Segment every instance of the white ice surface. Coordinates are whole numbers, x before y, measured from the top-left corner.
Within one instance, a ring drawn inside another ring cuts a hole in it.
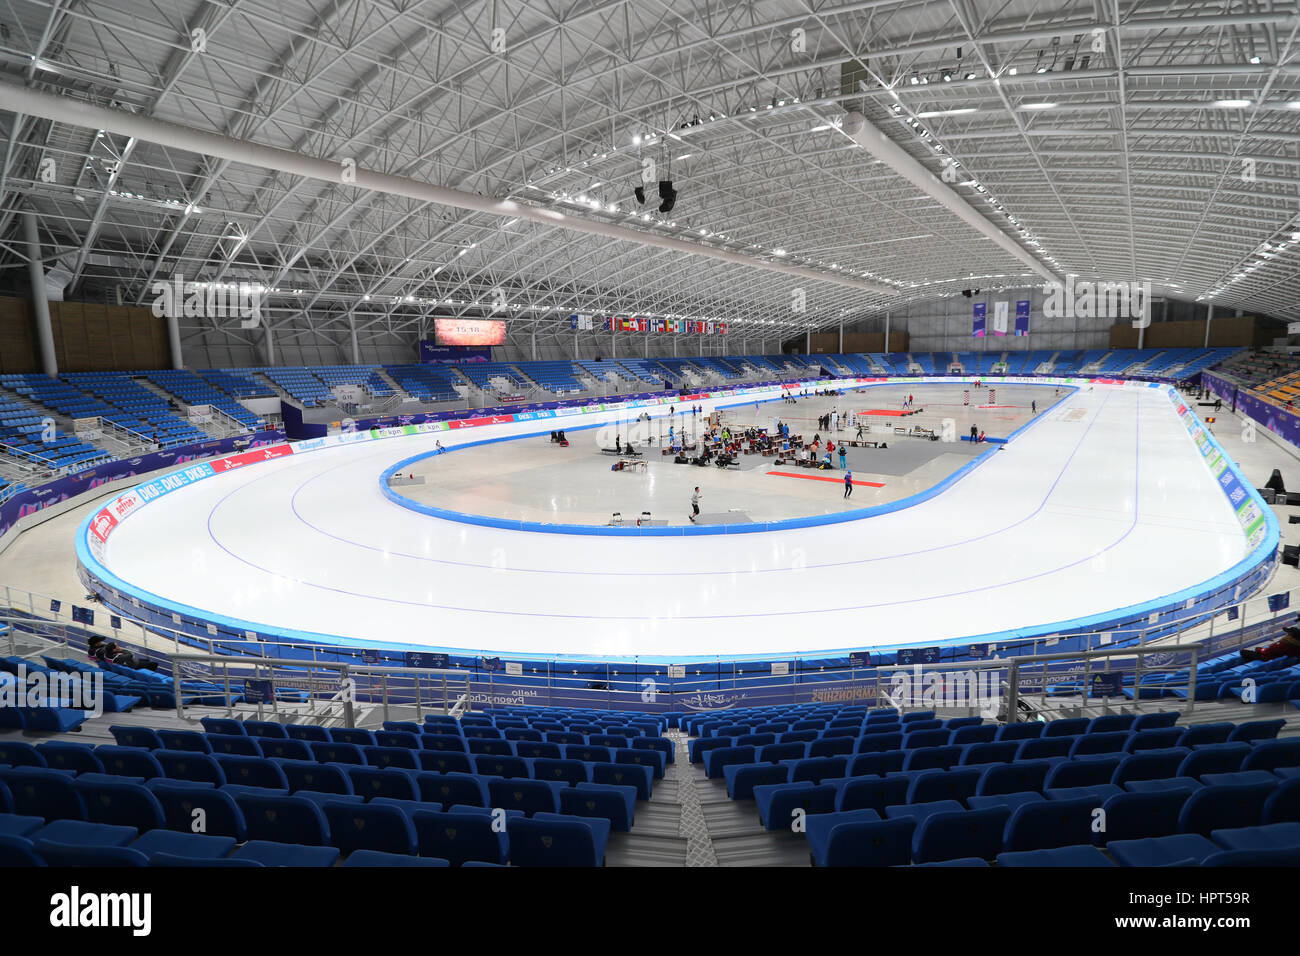
[[[1078,392],[936,498],[894,513],[824,527],[758,534],[649,538],[554,535],[486,528],[423,516],[387,500],[378,486],[380,472],[398,461],[469,434],[446,433],[392,439],[293,456],[214,476],[159,498],[121,523],[110,540],[104,564],[124,582],[169,601],[242,621],[259,632],[277,628],[334,636],[342,643],[381,642],[507,654],[688,658],[795,654],[899,644],[919,645],[1071,620],[1141,603],[1201,584],[1242,560],[1248,552],[1243,532],[1162,390],[1098,386]],[[473,440],[537,428],[533,423],[470,429]]]

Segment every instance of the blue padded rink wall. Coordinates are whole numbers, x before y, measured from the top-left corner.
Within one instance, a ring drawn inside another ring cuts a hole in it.
[[[1278,539],[1276,520],[1229,464],[1218,482],[1194,436],[1202,428],[1167,386],[1142,382],[1110,384],[1071,380],[1055,406],[924,494],[868,511],[758,525],[637,529],[520,527],[416,506],[386,485],[385,476],[444,447],[542,434],[549,423],[530,420],[340,444],[308,441],[290,454],[182,484],[130,510],[101,547],[88,532],[91,515],[76,537],[83,577],[112,605],[148,612],[170,627],[173,613],[198,635],[211,623],[223,634],[334,645],[505,655],[515,659],[569,657],[649,662],[842,656],[852,650],[963,643],[1103,628],[1175,607],[1232,602],[1272,562]],[[628,418],[627,409],[560,420],[568,432]],[[1229,479],[1246,495],[1249,515],[1243,521],[1226,493]],[[724,395],[702,402],[706,409],[751,403]],[[776,390],[767,396],[773,417],[783,409]],[[925,380],[910,379],[919,397]],[[449,647],[446,634],[465,635]]]

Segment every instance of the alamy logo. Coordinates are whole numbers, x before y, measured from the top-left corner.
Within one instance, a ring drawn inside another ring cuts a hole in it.
[[[182,274],[176,274],[168,281],[159,281],[152,284],[151,291],[154,297],[152,311],[155,316],[173,318],[240,319],[240,328],[256,328],[261,324],[264,287],[256,283],[187,282]]]
[[[50,926],[57,928],[129,928],[136,937],[150,936],[152,900],[150,893],[83,893],[74,884],[67,893],[56,893],[51,898]]]
[[[103,715],[104,689],[103,672],[79,673],[34,671],[29,674],[25,664],[19,664],[14,679],[0,683],[0,709],[61,707],[89,712],[88,716],[93,719]]]
[[[991,669],[956,671],[923,671],[921,665],[914,665],[910,670],[905,668],[891,672],[880,692],[896,707],[915,706],[924,707],[969,708],[988,718],[996,718],[1001,710],[1002,701],[1000,672]]]
[[[1150,325],[1151,282],[1108,282],[1076,281],[1074,276],[1068,276],[1066,283],[1052,282],[1043,285],[1044,300],[1043,311],[1046,318],[1083,318],[1098,317],[1114,319],[1131,319],[1133,328],[1144,328]]]

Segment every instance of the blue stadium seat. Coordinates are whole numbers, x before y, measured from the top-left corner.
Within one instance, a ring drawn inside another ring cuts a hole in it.
[[[24,837],[0,833],[0,867],[6,868],[29,867],[46,867],[45,861],[34,852],[32,842]]]
[[[355,851],[346,858],[341,866],[346,867],[448,867],[452,864],[447,860],[428,857],[414,856],[363,849]]]
[[[267,758],[227,754],[216,754],[213,758],[221,768],[227,782],[236,785],[277,789],[289,789],[289,783],[281,762]]]
[[[1248,743],[1225,743],[1199,746],[1182,761],[1177,775],[1196,778],[1208,773],[1220,773],[1235,772],[1241,769],[1242,764],[1252,749]]]
[[[509,778],[529,778],[529,763],[523,758],[515,756],[505,756],[485,754],[473,755],[471,762],[477,774]]]
[[[0,741],[0,765],[6,765],[12,767],[21,767],[25,766],[42,768],[47,766],[45,759],[34,745],[21,741]]]
[[[419,799],[428,802],[436,802],[448,807],[453,805],[488,806],[487,788],[482,779],[473,775],[455,772],[445,774],[423,773],[418,775],[416,779],[419,790]]]
[[[413,815],[413,824],[416,830],[419,856],[447,859],[453,865],[459,865],[472,860],[504,864],[508,857],[508,841],[506,832],[496,832],[491,815],[460,811],[456,812],[421,812]]]
[[[1278,733],[1287,722],[1282,719],[1273,719],[1244,722],[1236,726],[1228,736],[1228,742],[1250,742],[1276,739]]]
[[[109,730],[118,746],[140,748],[152,751],[166,749],[156,729],[144,727],[111,725]]]
[[[985,809],[935,813],[927,816],[918,826],[913,838],[912,859],[917,863],[972,857],[992,860],[1002,850],[1004,829],[1008,823],[1009,810],[1000,806]]]
[[[34,842],[34,852],[52,867],[99,868],[142,867],[148,865],[148,857],[139,851],[121,846],[78,845],[61,843],[48,839],[41,839]]]
[[[1111,867],[1117,865],[1096,847],[1075,845],[1066,847],[1014,852],[1005,852],[997,855],[997,862],[1000,866],[1015,867],[1034,867],[1038,868],[1057,867],[1079,868],[1084,867]]]
[[[245,720],[242,725],[247,735],[265,738],[288,738],[288,733],[285,725],[269,721]]]
[[[1059,762],[1048,773],[1044,783],[1045,789],[1082,787],[1109,783],[1120,764],[1121,758],[1112,754],[1084,759]]]
[[[1300,738],[1293,737],[1280,740],[1264,740],[1256,744],[1243,761],[1240,769],[1244,771],[1257,770],[1273,771],[1281,767],[1300,767]]]
[[[518,810],[530,817],[538,813],[559,813],[559,794],[557,788],[566,788],[564,781],[556,782],[522,779],[494,779],[488,781],[489,801],[493,807],[500,807],[510,810]]]
[[[384,747],[376,745],[363,747],[363,754],[369,766],[380,768],[419,769],[416,751],[401,747]]]
[[[905,817],[878,821],[851,822],[834,827],[827,839],[825,853],[819,864],[826,867],[863,866],[877,867],[905,865],[910,862],[913,836],[917,824],[914,818]]]
[[[215,786],[221,786],[227,782],[220,765],[215,757],[211,755],[179,751],[155,750],[151,754],[158,762],[167,778],[172,779],[209,783]],[[224,755],[224,759],[234,759]]]
[[[235,801],[243,812],[250,841],[283,842],[308,846],[329,846],[329,830],[327,820],[319,806],[311,800],[297,796],[256,796],[241,793]]]
[[[1178,775],[1178,769],[1190,752],[1185,748],[1170,748],[1159,750],[1146,750],[1131,754],[1123,759],[1114,771],[1111,782],[1121,786],[1132,780],[1145,780],[1162,779]]]
[[[182,832],[197,832],[230,837],[241,843],[248,837],[243,813],[233,798],[221,789],[191,787],[162,779],[149,782],[149,788],[162,806],[167,829]]]
[[[90,745],[68,742],[49,741],[38,745],[37,749],[49,768],[69,771],[77,774],[90,772],[105,773],[105,768]]]
[[[978,769],[929,770],[916,773],[912,778],[905,803],[922,803],[945,799],[951,799],[963,802],[974,794],[983,772]]]
[[[1212,830],[1256,826],[1262,822],[1265,803],[1276,787],[1270,784],[1250,784],[1246,785],[1208,786],[1191,794],[1182,808],[1179,819],[1179,828],[1182,832],[1209,835]]]
[[[1185,728],[1183,734],[1179,740],[1178,745],[1188,747],[1204,744],[1223,743],[1227,742],[1230,734],[1235,728],[1233,724],[1227,722],[1209,723],[1210,724],[1191,725]]]
[[[1044,760],[1021,760],[1004,765],[990,766],[983,771],[976,793],[982,796],[1041,790],[1052,764]]]
[[[22,766],[0,771],[0,779],[9,790],[14,812],[20,815],[41,817],[47,821],[64,820],[82,821],[86,819],[86,810],[83,799],[74,784],[74,778],[65,772],[41,767]]]
[[[1125,792],[1108,798],[1102,805],[1105,827],[1094,835],[1094,843],[1103,844],[1116,840],[1133,840],[1171,835],[1179,832],[1179,816],[1189,795],[1187,791],[1155,791],[1151,792]]]
[[[201,717],[200,723],[208,734],[214,734],[236,736],[246,736],[246,731],[242,722],[231,718]]]
[[[558,814],[541,813],[531,819],[513,819],[508,821],[507,828],[510,846],[510,863],[516,866],[575,867],[603,866],[609,831],[609,822],[599,817],[565,818]]]
[[[256,757],[261,756],[262,752],[259,742],[263,738],[250,738],[245,735],[229,735],[209,733],[207,739],[213,754],[231,754]]]
[[[302,760],[310,760],[314,758],[308,742],[303,740],[288,738],[261,737],[249,742],[257,742],[261,756],[268,758]]]
[[[1107,846],[1107,853],[1121,866],[1148,866],[1197,865],[1205,858],[1219,852],[1219,847],[1204,836],[1194,833],[1181,833],[1164,837],[1111,841]]]
[[[1211,840],[1226,850],[1261,850],[1282,849],[1295,850],[1300,849],[1300,822],[1284,822],[1276,824],[1214,830],[1210,834]]]
[[[1092,843],[1092,826],[1094,810],[1100,805],[1095,799],[1084,797],[1066,800],[1050,800],[1043,803],[1026,803],[1017,808],[1007,822],[1003,849],[1010,851],[1043,849]]]
[[[166,821],[163,807],[153,792],[142,785],[125,782],[96,782],[86,783],[78,781],[76,787],[86,805],[86,818],[89,822],[134,827],[141,833],[166,826]]]
[[[330,844],[340,849],[345,855],[360,850],[370,850],[414,856],[417,846],[416,831],[408,815],[396,807],[377,803],[359,804],[338,802],[337,796],[334,801],[326,802],[323,808],[329,826]]]
[[[212,749],[205,734],[194,731],[159,729],[157,733],[162,745],[162,749],[177,751],[188,751],[200,753],[211,753]]]
[[[159,854],[190,859],[223,859],[236,847],[236,840],[227,836],[172,831],[158,828],[143,834],[131,844],[130,848],[145,855],[152,863]]]
[[[609,821],[612,829],[622,831],[629,831],[634,823],[636,794],[635,787],[617,786],[579,782],[575,786],[561,790],[559,795],[561,812],[568,815],[601,817]]]
[[[354,793],[368,800],[381,796],[410,800],[419,799],[420,795],[418,784],[413,776],[398,769],[384,769],[347,765],[342,767],[350,778]]]
[[[582,782],[588,782],[589,777],[586,765],[580,761],[544,758],[533,759],[533,776],[536,780],[559,781],[572,785]]]
[[[106,773],[116,775],[141,778],[146,780],[166,776],[163,767],[152,753],[127,747],[108,745],[101,745],[95,749],[96,756],[103,765]]]
[[[794,811],[799,810],[806,814],[831,812],[835,809],[836,789],[830,785],[820,785],[809,782],[761,785],[754,787],[754,797],[762,824],[768,830],[790,830],[794,817]]]
[[[250,860],[268,867],[332,867],[340,857],[340,851],[332,846],[283,843],[271,840],[250,840],[234,851],[230,858],[237,860]]]

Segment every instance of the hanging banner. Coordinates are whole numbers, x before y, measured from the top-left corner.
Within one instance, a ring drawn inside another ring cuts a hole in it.
[[[1003,300],[994,303],[994,311],[991,330],[993,335],[998,336],[1003,336],[1007,334],[1008,328],[1009,302]]]
[[[1027,336],[1029,333],[1029,322],[1031,302],[1027,300],[1018,300],[1016,303],[1015,334],[1018,336]]]
[[[975,337],[984,337],[986,333],[986,315],[987,307],[985,303],[976,303],[974,307],[973,330],[972,335]]]

